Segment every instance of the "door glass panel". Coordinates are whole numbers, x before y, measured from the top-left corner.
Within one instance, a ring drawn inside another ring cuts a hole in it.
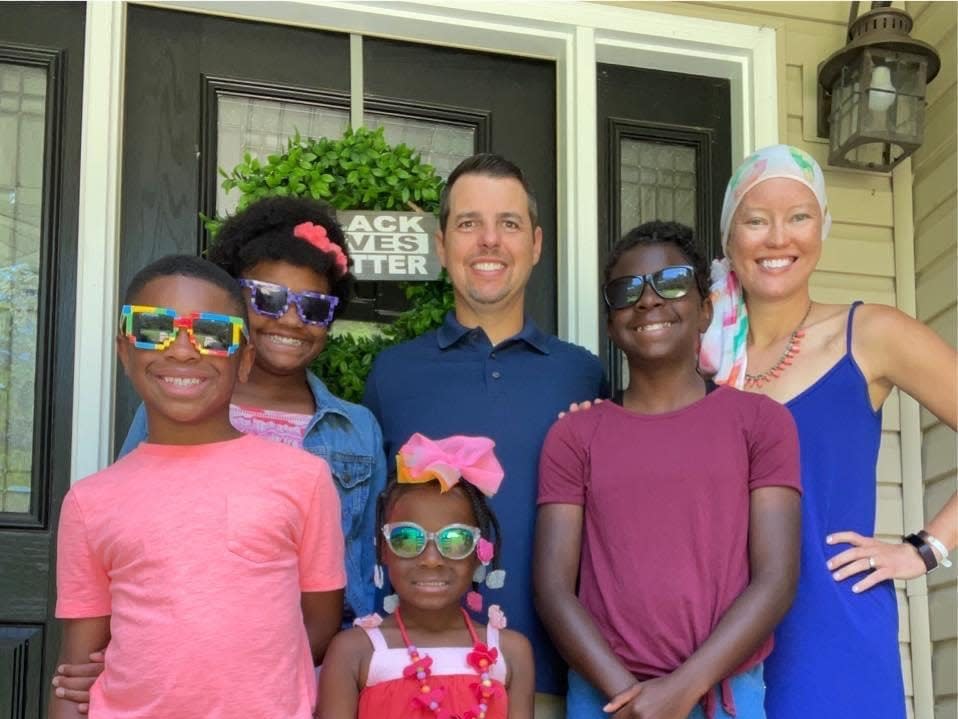
[[[622,234],[642,223],[653,220],[677,221],[695,229],[696,207],[696,152],[694,148],[683,145],[638,140],[625,138],[621,142],[620,189],[620,226]]]
[[[655,220],[676,221],[695,229],[696,209],[696,150],[689,146],[624,138],[621,142],[620,179],[620,221],[621,235],[644,222]],[[619,387],[628,387],[629,369],[625,356],[621,355]]]
[[[37,322],[43,181],[46,89],[47,79],[45,69],[0,63],[0,444],[0,511],[25,513],[30,511],[35,378],[36,374]]]
[[[364,123],[371,129],[384,128],[384,137],[390,145],[404,144],[420,154],[423,162],[434,167],[438,175],[445,179],[461,161],[475,153],[475,128],[421,119],[408,118],[371,112],[364,112]],[[386,281],[372,282],[356,282],[354,290],[354,298],[344,319],[337,320],[332,329],[334,334],[349,334],[366,336],[380,332],[383,326],[410,306],[400,283]]]
[[[286,151],[288,140],[298,132],[304,138],[341,138],[349,124],[349,111],[300,102],[275,100],[233,95],[219,95],[217,103],[217,167],[230,171],[242,161],[245,152],[264,160],[268,155]],[[239,192],[228,194],[218,186],[216,210],[219,217],[232,212],[238,203]]]
[[[384,136],[391,145],[404,144],[421,154],[423,162],[431,165],[435,168],[438,175],[445,179],[462,160],[475,153],[475,128],[366,112],[364,116],[365,124],[372,129],[384,128]]]

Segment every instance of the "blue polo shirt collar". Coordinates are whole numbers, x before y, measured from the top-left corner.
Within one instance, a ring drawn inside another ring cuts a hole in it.
[[[467,328],[458,321],[453,311],[448,311],[443,323],[437,330],[437,343],[440,350],[445,350],[457,343],[471,332],[471,328]],[[523,328],[517,335],[504,341],[501,345],[521,340],[542,354],[549,354],[548,341],[548,335],[538,328],[532,319],[526,315],[524,321]]]

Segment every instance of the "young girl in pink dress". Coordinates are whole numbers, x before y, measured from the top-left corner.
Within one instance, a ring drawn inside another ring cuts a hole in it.
[[[321,677],[319,716],[326,719],[529,719],[533,716],[534,670],[530,643],[520,634],[505,628],[505,617],[495,604],[489,608],[488,626],[472,621],[466,608],[478,613],[483,600],[476,590],[484,580],[489,587],[500,587],[505,574],[495,567],[500,548],[498,523],[487,502],[500,485],[504,474],[488,438],[456,436],[434,441],[416,433],[400,450],[397,457],[396,474],[377,501],[377,581],[384,565],[395,594],[386,598],[387,619],[374,615],[356,619],[356,627],[338,635],[328,649]]]

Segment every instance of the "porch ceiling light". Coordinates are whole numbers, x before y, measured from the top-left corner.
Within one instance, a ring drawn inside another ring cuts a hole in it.
[[[890,7],[874,7],[886,3],[873,3],[871,10],[854,19],[858,3],[852,5],[847,45],[818,66],[818,135],[829,137],[829,164],[878,171],[888,171],[919,148],[923,139],[926,85],[940,72],[940,58],[933,47],[909,36],[914,22],[905,11]]]

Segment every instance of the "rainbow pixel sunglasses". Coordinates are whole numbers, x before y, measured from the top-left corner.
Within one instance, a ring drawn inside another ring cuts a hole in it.
[[[241,345],[241,338],[249,338],[243,318],[216,313],[196,312],[185,315],[178,315],[175,310],[168,308],[133,305],[124,305],[121,310],[120,331],[136,348],[163,352],[172,345],[180,331],[185,329],[193,346],[201,355],[229,356],[235,353]]]

